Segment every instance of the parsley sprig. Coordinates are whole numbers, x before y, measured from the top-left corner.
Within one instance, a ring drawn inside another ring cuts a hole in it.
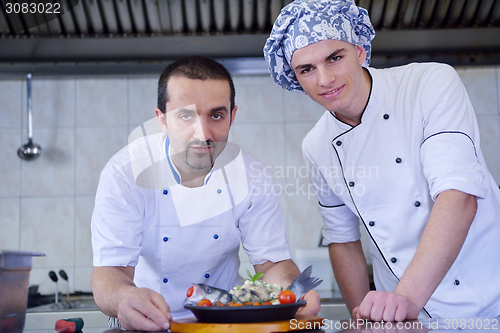
[[[261,271],[258,272],[254,275],[253,276],[247,268],[247,273],[250,278],[249,280],[251,280],[254,286],[256,281],[261,279],[264,275]]]

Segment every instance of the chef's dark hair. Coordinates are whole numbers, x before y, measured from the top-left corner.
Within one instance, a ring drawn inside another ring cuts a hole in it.
[[[214,60],[207,57],[199,56],[190,56],[178,60],[168,65],[161,75],[158,84],[158,93],[157,106],[164,114],[166,111],[166,104],[169,98],[167,94],[167,85],[170,78],[174,76],[185,77],[191,79],[207,80],[207,79],[227,81],[230,87],[230,92],[231,114],[235,104],[235,90],[233,81],[227,69],[221,64]]]

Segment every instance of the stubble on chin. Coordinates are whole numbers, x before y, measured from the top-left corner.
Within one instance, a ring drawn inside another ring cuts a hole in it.
[[[189,151],[186,151],[185,159],[185,163],[191,168],[195,170],[202,170],[210,167],[213,165],[214,159],[212,153],[199,154],[193,153],[189,153]]]

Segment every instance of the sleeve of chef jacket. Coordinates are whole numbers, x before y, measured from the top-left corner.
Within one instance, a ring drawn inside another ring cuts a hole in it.
[[[95,206],[91,224],[92,236],[93,258],[94,266],[136,266],[141,249],[143,220],[140,213],[139,214],[137,193],[134,193],[124,174],[124,169],[116,170],[111,169],[108,164],[101,175],[96,195]]]
[[[242,246],[247,254],[252,265],[261,264],[267,261],[276,262],[289,259],[291,258],[286,236],[286,229],[282,213],[279,207],[278,200],[271,176],[267,168],[259,161],[249,154],[245,154],[248,181],[251,200],[248,206],[243,208],[245,210],[238,220],[238,225],[241,235]]]
[[[318,200],[318,210],[323,219],[324,227],[322,232],[323,236],[323,245],[327,245],[331,243],[343,243],[352,242],[360,239],[359,223],[359,219],[335,194],[328,185],[319,169],[303,146],[303,157],[308,169],[309,176],[312,186],[308,189],[313,191]]]
[[[479,136],[477,124],[474,112],[466,91],[456,71],[448,65],[440,64],[427,71],[424,75],[419,87],[420,91],[419,95],[423,117],[424,140],[421,146],[420,154],[424,174],[428,182],[431,196],[434,201],[440,192],[451,189],[458,190],[482,198],[486,196],[487,191],[483,183],[485,177],[479,156]]]

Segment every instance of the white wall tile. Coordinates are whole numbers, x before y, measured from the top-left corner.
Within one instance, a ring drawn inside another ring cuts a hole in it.
[[[238,124],[234,123],[232,127],[232,141],[261,160],[265,164],[269,166],[283,166],[285,162],[284,143],[284,132],[283,123],[278,123]]]
[[[0,200],[0,250],[19,250],[20,246],[20,227],[19,223],[20,209],[20,198],[5,198]]]
[[[311,188],[306,167],[302,155],[302,140],[310,129],[314,126],[315,122],[304,122],[302,123],[288,123],[286,126],[286,140],[287,164],[288,168],[286,174],[287,176],[289,209],[287,213],[291,232],[290,233],[291,237],[290,242],[294,248],[317,248],[321,238],[322,220],[317,208],[317,199],[315,195],[315,191]]]
[[[37,136],[33,138],[34,143],[39,145],[42,149],[42,153],[37,159],[30,161],[22,161],[21,168],[22,175],[21,184],[22,195],[53,195],[74,194],[75,142],[75,130],[72,128],[39,128],[37,131]]]
[[[27,81],[18,79],[19,80],[0,80],[0,99],[2,103],[0,107],[0,127],[21,127],[22,111],[25,110],[22,106],[22,95],[23,89],[27,89],[25,82]]]
[[[457,71],[463,82],[475,111],[478,114],[497,114],[500,112],[498,98],[498,92],[496,72],[494,67],[469,67],[465,68],[457,68]]]
[[[68,266],[73,264],[74,260],[74,197],[44,197],[40,198],[22,198],[21,201],[20,233],[21,237],[21,250],[46,253],[46,257],[39,258],[34,262],[33,267],[39,267]]]
[[[285,219],[286,226],[288,231],[288,223],[286,219],[286,213],[288,209],[288,203],[286,195],[284,191],[286,184],[286,178],[282,176],[281,170],[286,169],[285,162],[284,128],[282,123],[247,123],[233,124],[231,131],[230,141],[238,145],[245,150],[257,157],[263,163],[268,166],[268,170],[273,177],[273,188],[268,190],[278,196],[279,205]]]
[[[280,121],[284,120],[282,90],[268,75],[259,75],[257,76],[235,76],[233,79],[236,92],[236,104],[238,107],[236,122],[263,121]]]
[[[316,123],[315,121],[305,121],[298,123],[286,123],[286,143],[287,165],[293,167],[298,168],[305,165],[302,152],[302,141],[309,131],[313,128]]]
[[[93,269],[93,267],[76,267],[74,271],[75,271],[74,280],[74,290],[76,291],[87,292],[91,292],[91,276]]]
[[[121,127],[98,128],[77,128],[76,135],[76,194],[94,194],[97,188],[100,174],[105,165],[111,157],[127,144],[127,126],[119,126]]]
[[[289,211],[288,211],[290,222],[290,237],[289,242],[293,249],[301,248],[302,249],[317,248],[322,238],[321,232],[323,225],[322,219],[317,208],[318,207],[317,200],[313,191],[306,191],[306,195],[301,192],[297,192],[289,196]]]
[[[496,183],[500,185],[500,115],[478,115],[478,124],[481,136],[481,148],[487,165],[489,170],[496,182]]]
[[[305,122],[301,123],[286,123],[286,156],[287,170],[286,174],[287,178],[287,183],[293,196],[305,196],[305,203],[309,201],[311,197],[315,198],[315,195],[310,186],[309,178],[307,168],[304,161],[302,151],[302,140],[314,125],[314,122]],[[307,203],[303,206],[307,209],[309,209]]]
[[[73,126],[75,123],[75,79],[71,78],[62,79],[40,79],[32,78],[32,107],[33,127],[44,126]],[[27,101],[27,94],[23,93],[23,126],[27,126],[27,116],[28,112]]]
[[[92,266],[92,255],[91,232],[91,220],[95,199],[93,195],[89,197],[77,197],[75,207],[75,265],[83,265]]]
[[[287,121],[317,121],[324,114],[325,110],[322,106],[315,102],[311,99],[304,93],[296,93],[283,90],[284,100],[285,115]]]
[[[129,88],[129,116],[128,120],[129,124],[135,124],[139,125],[156,116],[154,110],[157,104],[157,91],[158,77],[144,78],[135,78],[131,77],[128,82]]]
[[[0,179],[0,197],[5,196],[17,196],[20,194],[21,184],[21,160],[17,154],[18,149],[28,141],[21,141],[21,129],[0,129]]]
[[[128,102],[127,77],[110,79],[106,78],[78,78],[76,81],[76,122],[77,126],[88,125],[123,125],[127,124],[128,112],[127,110]]]

